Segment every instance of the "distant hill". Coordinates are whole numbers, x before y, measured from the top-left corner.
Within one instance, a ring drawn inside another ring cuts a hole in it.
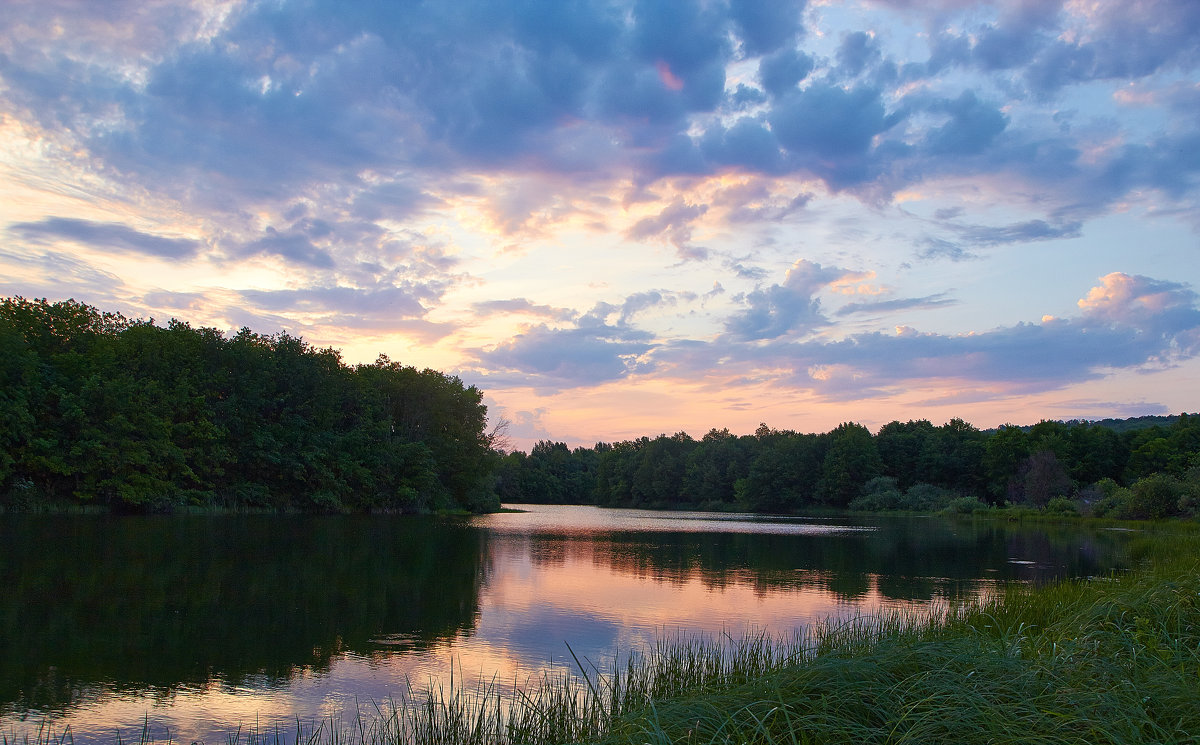
[[[1100,420],[1070,420],[1063,422],[1068,425],[1087,424],[1105,427],[1120,433],[1158,426],[1167,427],[1178,421],[1181,415],[1146,415],[1148,416],[1133,417],[1125,419],[1118,419],[1108,418]],[[1189,418],[1199,416],[1197,413],[1185,413]],[[1022,429],[1029,430],[1030,426]]]

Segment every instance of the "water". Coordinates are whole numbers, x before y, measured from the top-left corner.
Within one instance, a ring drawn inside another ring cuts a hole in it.
[[[136,738],[145,721],[160,740],[222,742],[239,727],[295,729],[295,722],[340,721],[431,684],[490,682],[505,689],[550,666],[571,667],[573,653],[604,669],[617,656],[665,636],[787,634],[816,620],[978,597],[1003,583],[1103,574],[1124,565],[1127,534],[1076,528],[1024,527],[925,518],[809,520],[568,507],[521,506],[529,511],[463,519],[348,516],[154,517],[0,516],[0,733],[22,737],[48,725],[81,743]]]

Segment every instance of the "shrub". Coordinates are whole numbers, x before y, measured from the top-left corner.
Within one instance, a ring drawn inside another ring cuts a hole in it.
[[[1130,516],[1136,519],[1158,519],[1173,515],[1178,511],[1179,501],[1184,492],[1182,483],[1177,479],[1166,474],[1156,474],[1139,480],[1130,488],[1131,496],[1128,505]]]
[[[962,496],[948,500],[943,511],[950,514],[972,514],[978,512],[985,511],[989,509],[988,505],[974,496]]]
[[[897,488],[897,481],[894,477],[880,476],[871,479],[864,484],[861,494],[847,505],[850,510],[876,512],[903,509],[902,503],[904,496]]]
[[[1074,501],[1064,497],[1056,497],[1049,500],[1045,508],[1046,514],[1069,515],[1078,515],[1079,512]]]
[[[1200,466],[1193,466],[1186,471],[1181,483],[1181,493],[1177,505],[1179,514],[1193,517],[1200,516]],[[1200,460],[1200,452],[1192,457]]]
[[[916,511],[935,511],[944,508],[951,500],[957,496],[955,492],[927,483],[917,483],[908,489],[904,496],[903,503],[905,509]]]

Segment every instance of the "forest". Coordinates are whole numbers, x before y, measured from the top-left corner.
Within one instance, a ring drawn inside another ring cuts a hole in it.
[[[93,505],[120,512],[166,512],[185,507],[243,510],[326,512],[494,510],[503,502],[568,503],[660,509],[702,509],[784,513],[816,509],[883,511],[972,511],[1003,505],[1121,518],[1192,516],[1200,512],[1200,415],[1008,425],[985,432],[958,418],[938,426],[926,420],[887,423],[875,433],[852,421],[820,435],[761,427],[745,436],[714,428],[698,440],[683,432],[571,449],[562,442],[539,441],[529,452],[504,452],[494,431],[490,434],[481,391],[448,374],[401,365],[381,355],[373,364],[346,365],[334,349],[318,349],[286,333],[266,336],[244,328],[232,335],[178,321],[131,320],[72,300],[53,303],[12,296],[0,302],[0,509],[14,511]]]
[[[714,428],[697,441],[685,433],[570,449],[562,442],[541,441],[529,451],[505,454],[496,473],[501,500],[649,508],[724,510],[781,513],[818,509],[881,511],[978,511],[994,506],[1021,506],[1056,512],[1135,519],[1196,515],[1200,510],[1200,415],[1183,415],[1098,423],[1046,421],[1027,427],[1007,425],[985,432],[958,418],[937,427],[927,420],[887,423],[875,435],[862,424],[845,423],[824,434],[806,434],[760,426],[753,434],[740,436]]]
[[[493,473],[497,458],[486,432],[486,410],[479,390],[439,371],[414,369],[380,356],[373,364],[348,366],[333,349],[318,349],[289,334],[264,336],[244,328],[233,336],[172,319],[164,328],[148,320],[132,320],[72,300],[54,303],[11,296],[0,305],[0,509],[23,510],[93,505],[120,512],[162,512],[184,507],[277,511],[374,511],[489,510],[498,508]]]

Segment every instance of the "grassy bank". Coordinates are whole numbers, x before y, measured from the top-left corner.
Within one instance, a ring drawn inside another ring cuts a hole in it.
[[[584,677],[546,677],[513,696],[489,688],[465,690],[449,686],[426,696],[367,707],[356,726],[300,723],[285,730],[230,730],[229,743],[495,743],[1064,743],[1200,743],[1200,533],[1193,524],[1149,529],[1134,546],[1139,568],[1117,576],[1065,582],[1043,587],[1013,587],[985,603],[944,607],[925,615],[892,615],[815,628],[792,639],[668,640],[634,658],[615,675],[600,676],[587,660],[579,660]],[[5,743],[70,741],[60,733],[44,733],[34,737],[0,738]]]
[[[1191,535],[1146,543],[1149,566],[1119,578],[1064,583],[1037,589],[1017,588],[986,604],[954,608],[913,624],[901,618],[825,630],[799,664],[785,665],[745,681],[716,681],[700,690],[664,698],[616,720],[606,742],[910,743],[1157,743],[1200,742],[1200,581],[1197,570],[1200,543]]]

